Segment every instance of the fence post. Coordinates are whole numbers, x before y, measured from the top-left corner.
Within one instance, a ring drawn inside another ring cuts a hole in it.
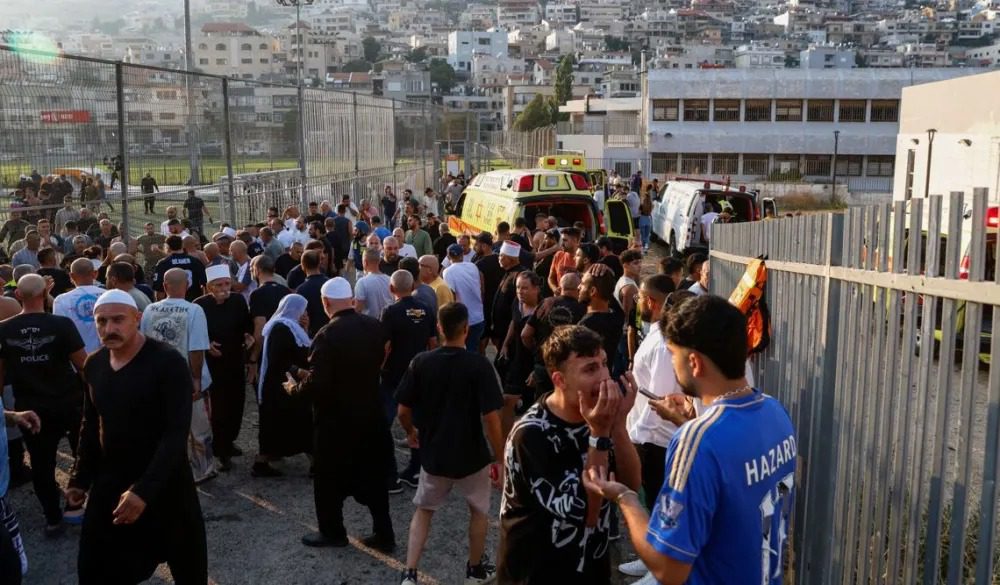
[[[235,205],[235,187],[233,163],[229,95],[229,82],[228,78],[223,78],[222,82],[224,125],[225,147],[225,155],[227,171],[228,193],[227,199],[228,213],[225,217],[233,226],[237,225]],[[220,207],[222,203],[220,196]]]
[[[396,140],[396,99],[390,99],[391,107],[391,117],[393,126],[391,152],[393,190],[398,191],[397,169]]]
[[[471,118],[467,111],[465,118],[465,134],[463,148],[463,166],[466,178],[471,177],[470,158],[470,138],[471,126],[470,122]]]
[[[821,391],[815,411],[819,417],[816,437],[824,437],[830,440],[810,440],[811,453],[807,455],[807,463],[810,467],[810,480],[813,486],[834,486],[836,461],[834,425],[840,315],[837,309],[840,305],[842,283],[833,279],[828,272],[823,281],[820,319],[821,329],[818,333],[820,361],[821,368],[818,387]],[[835,536],[833,529],[833,497],[810,498],[805,507],[806,523],[813,535],[799,565],[799,583],[829,583],[831,576],[832,549]],[[842,265],[844,214],[828,213],[827,218],[827,240],[824,244],[824,259],[827,267]]]
[[[430,110],[432,138],[431,145],[433,149],[432,154],[432,164],[433,168],[431,172],[430,182],[436,193],[439,187],[437,179],[437,173],[441,170],[440,151],[440,147],[438,141],[438,127],[436,115],[437,109],[432,106]]]
[[[357,108],[358,107],[357,100],[357,93],[352,91],[352,117],[353,121],[354,151],[354,170],[357,174],[359,170],[359,157],[360,137],[358,131]],[[355,181],[358,179],[355,175]]]
[[[126,119],[124,88],[124,65],[120,62],[115,64],[116,88],[116,96],[118,115],[117,121],[118,143],[118,149],[122,167],[122,174],[120,181],[122,197],[121,201],[122,215],[122,239],[130,238],[128,208],[128,198],[129,166],[125,132],[125,117]]]
[[[300,195],[301,205],[301,209],[306,209],[307,203],[307,180],[308,176],[306,166],[306,154],[305,150],[306,144],[306,133],[305,126],[306,120],[305,95],[304,86],[299,78],[297,90],[298,91],[299,113],[299,156],[300,174],[301,190]]]
[[[423,181],[423,188],[426,189],[429,182],[427,178],[427,147],[428,127],[427,120],[426,105],[422,102],[420,106],[421,108],[421,118],[423,125],[423,130],[421,140],[421,174]]]

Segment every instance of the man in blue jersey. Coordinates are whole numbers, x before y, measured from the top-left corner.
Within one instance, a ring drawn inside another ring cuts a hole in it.
[[[662,585],[742,583],[781,585],[784,552],[793,502],[796,444],[792,422],[779,402],[748,385],[745,378],[746,324],[743,315],[723,298],[707,295],[686,301],[670,314],[665,331],[678,383],[687,395],[701,399],[707,408],[701,416],[684,424],[673,437],[667,451],[665,479],[650,518],[636,493],[622,484],[609,480],[606,469],[588,469],[584,479],[587,489],[619,504],[626,520],[632,542],[647,567]]]

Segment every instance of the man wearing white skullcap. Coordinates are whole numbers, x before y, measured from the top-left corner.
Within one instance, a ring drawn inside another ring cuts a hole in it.
[[[349,281],[339,276],[324,283],[321,292],[324,308],[331,320],[315,335],[310,351],[308,368],[295,371],[297,382],[285,386],[291,392],[300,392],[312,402],[314,414],[314,492],[319,531],[302,537],[303,545],[319,547],[344,547],[349,545],[342,511],[344,500],[349,497],[368,507],[373,519],[374,534],[362,540],[365,545],[387,553],[395,548],[395,538],[389,513],[388,494],[389,473],[386,463],[392,456],[393,443],[379,395],[379,381],[388,339],[381,322],[354,310],[354,299]]]
[[[212,382],[209,394],[214,453],[220,460],[220,470],[227,471],[231,468],[231,458],[242,453],[234,444],[239,434],[244,411],[246,378],[245,359],[246,348],[252,343],[253,326],[246,300],[242,295],[230,293],[233,280],[227,265],[218,265],[206,268],[208,293],[193,302],[204,311],[208,330],[209,346],[205,359]]]
[[[492,312],[493,338],[497,348],[502,348],[505,339],[509,331],[512,319],[512,311],[513,303],[517,300],[516,291],[516,285],[517,275],[525,269],[520,262],[520,254],[521,246],[515,242],[506,239],[501,246],[498,262],[503,271],[499,286],[490,306]],[[505,366],[500,373],[501,379],[505,379],[506,369]]]
[[[207,582],[207,554],[204,524],[192,474],[185,455],[191,421],[193,385],[191,376],[177,374],[188,369],[188,358],[166,343],[145,336],[138,330],[140,315],[131,296],[120,289],[103,293],[94,304],[95,320],[102,347],[90,355],[81,371],[89,388],[84,395],[84,411],[76,462],[71,472],[66,493],[67,511],[87,502],[80,539],[78,581],[82,584],[145,581],[162,561],[166,561],[175,582]],[[165,283],[170,288],[177,272],[186,282],[186,274],[179,270],[168,270]]]
[[[0,323],[0,365],[4,382],[12,385],[19,410],[34,410],[41,420],[41,427],[36,433],[27,433],[24,437],[32,461],[34,490],[46,519],[46,536],[57,536],[64,531],[61,491],[55,479],[56,448],[64,435],[75,447],[80,423],[82,383],[77,371],[82,370],[86,355],[82,338],[70,318],[45,313],[46,281],[38,274],[26,274],[17,281],[16,297],[23,306],[20,313]],[[79,506],[67,507],[67,514],[78,524],[83,516]]]

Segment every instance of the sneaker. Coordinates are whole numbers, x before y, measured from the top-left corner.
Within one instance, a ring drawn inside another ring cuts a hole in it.
[[[636,559],[629,562],[623,563],[618,566],[618,571],[628,576],[639,577],[644,575],[648,572],[644,562],[640,559]]]
[[[83,523],[84,509],[81,505],[81,507],[72,508],[68,507],[64,510],[63,519],[64,523],[72,525],[79,525]]]
[[[475,566],[471,566],[467,564],[465,585],[477,585],[490,583],[496,578],[496,567],[490,561],[488,557],[484,554],[481,558],[479,564]]]
[[[418,585],[417,573],[416,569],[407,569],[402,572],[401,579],[401,585]]]
[[[653,575],[651,572],[647,572],[642,578],[632,583],[631,585],[658,585],[659,583],[657,579]]]
[[[403,492],[403,485],[399,479],[397,479],[389,485],[388,489],[388,493],[392,495],[399,494]]]
[[[408,470],[404,470],[399,476],[399,481],[403,484],[412,488],[417,488],[419,484],[419,472],[413,472]]]

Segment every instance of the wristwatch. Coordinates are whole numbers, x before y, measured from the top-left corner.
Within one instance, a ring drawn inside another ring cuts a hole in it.
[[[589,445],[590,447],[600,451],[607,451],[613,448],[613,443],[610,437],[599,437],[589,436]]]

